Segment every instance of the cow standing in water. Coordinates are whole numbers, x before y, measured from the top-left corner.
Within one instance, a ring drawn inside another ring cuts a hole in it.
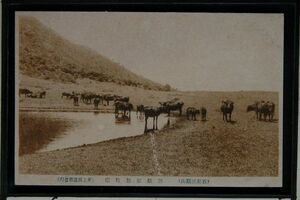
[[[223,121],[230,122],[231,122],[231,117],[234,107],[234,103],[232,101],[228,100],[224,101],[222,101],[222,104],[220,109],[223,114]]]
[[[115,102],[115,117],[116,119],[120,117],[118,116],[121,115],[122,119],[125,119],[130,120],[131,118],[131,110],[133,109],[133,105],[131,103],[127,102],[126,102],[119,101]]]
[[[144,113],[144,105],[137,105],[136,114],[138,119],[139,117],[141,119]]]

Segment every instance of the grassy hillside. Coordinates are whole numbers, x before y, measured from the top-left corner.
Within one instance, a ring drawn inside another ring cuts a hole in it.
[[[113,82],[121,85],[125,85],[143,88],[153,90],[170,90],[170,86],[164,86],[142,77],[135,74],[126,69],[122,66],[112,61],[96,52],[79,45],[75,45],[61,37],[53,31],[42,24],[36,18],[23,16],[19,18],[19,35],[20,45],[19,49],[20,65],[20,70],[22,74],[35,78],[58,81],[64,83],[72,82],[73,83],[80,79],[89,79],[101,82]]]

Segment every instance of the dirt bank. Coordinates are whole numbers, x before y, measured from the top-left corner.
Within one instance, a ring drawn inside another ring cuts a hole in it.
[[[153,175],[176,176],[278,176],[278,144],[277,123],[262,122],[258,122],[252,119],[249,122],[241,121],[231,124],[223,122],[215,123],[213,118],[206,122],[194,121],[188,121],[182,117],[175,126],[164,130],[135,137],[117,139],[79,147],[49,152],[31,154],[20,157],[20,172],[23,174],[63,174],[98,175]],[[157,160],[154,159],[154,152],[155,154]]]

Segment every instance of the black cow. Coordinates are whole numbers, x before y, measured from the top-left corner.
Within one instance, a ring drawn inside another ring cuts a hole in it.
[[[153,118],[153,129],[152,129],[153,131],[158,129],[157,123],[158,119],[158,116],[162,113],[164,112],[164,108],[160,106],[161,107],[153,107],[145,106],[144,108],[145,122],[145,126],[144,133],[148,132],[147,124],[148,120],[149,117]]]
[[[193,107],[188,107],[186,110],[186,115],[188,120],[190,120],[190,116],[191,116],[191,120],[195,120],[193,121],[197,120],[196,117],[197,114],[200,114],[200,110],[197,109]]]
[[[202,121],[206,121],[207,117],[207,109],[205,107],[201,107],[200,109],[201,115],[201,119]]]
[[[222,101],[221,107],[220,109],[223,114],[223,121],[230,122],[231,122],[231,117],[234,107],[234,102],[233,102],[229,100],[224,100],[226,101]]]

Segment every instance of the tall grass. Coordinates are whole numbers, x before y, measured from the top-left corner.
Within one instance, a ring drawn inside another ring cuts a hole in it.
[[[42,148],[50,142],[56,137],[60,135],[70,127],[70,123],[66,121],[60,119],[56,119],[38,116],[33,115],[29,113],[20,113],[19,120],[19,155],[29,154],[33,153]]]

